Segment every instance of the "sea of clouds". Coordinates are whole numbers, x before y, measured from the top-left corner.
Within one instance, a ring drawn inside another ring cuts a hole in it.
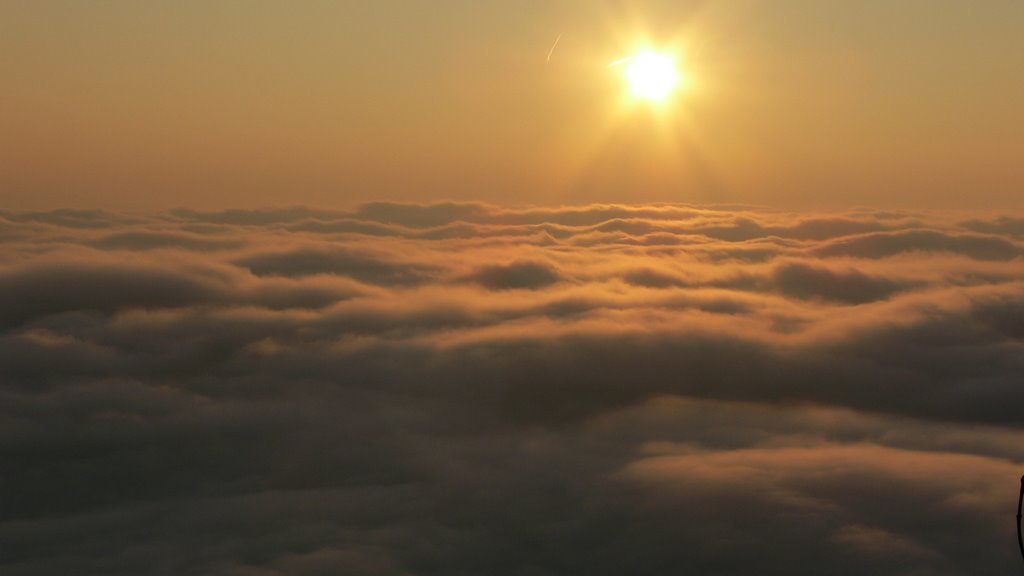
[[[791,213],[741,206],[622,205],[510,208],[471,203],[414,204],[374,203],[349,212],[298,208],[257,211],[122,213],[92,211],[0,212],[0,572],[8,576],[53,574],[396,575],[975,575],[1019,572],[1014,517],[1024,449],[1024,218],[999,215],[860,210],[838,213]]]

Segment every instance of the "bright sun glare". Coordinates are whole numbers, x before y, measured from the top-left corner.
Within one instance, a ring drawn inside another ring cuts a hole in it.
[[[681,82],[673,57],[655,52],[641,52],[629,60],[626,76],[632,93],[638,98],[658,102],[665,100]]]

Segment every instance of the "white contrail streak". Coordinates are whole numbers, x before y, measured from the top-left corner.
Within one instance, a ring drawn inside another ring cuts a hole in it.
[[[559,34],[554,43],[551,47],[547,55],[546,62],[550,62],[552,54],[560,41],[563,34]]]
[[[635,57],[631,56],[629,56],[614,61],[608,64],[608,68],[614,67],[629,61],[633,59]]]

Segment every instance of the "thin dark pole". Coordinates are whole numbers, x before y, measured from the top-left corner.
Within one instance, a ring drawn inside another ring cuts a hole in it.
[[[1021,477],[1021,486],[1016,516],[1018,544],[1023,558],[1024,558],[1024,539],[1022,539],[1021,519],[1022,517],[1022,504],[1024,504],[1024,476]]]

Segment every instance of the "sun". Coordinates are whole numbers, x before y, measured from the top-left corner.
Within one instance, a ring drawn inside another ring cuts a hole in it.
[[[643,51],[628,59],[625,75],[632,94],[638,98],[654,102],[662,102],[675,91],[680,84],[680,76],[674,59],[666,54],[648,51]]]

